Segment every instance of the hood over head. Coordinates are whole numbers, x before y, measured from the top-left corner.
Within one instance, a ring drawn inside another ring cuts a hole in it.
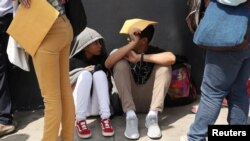
[[[88,27],[86,27],[75,39],[72,43],[71,46],[70,58],[74,57],[74,56],[80,52],[90,44],[96,41],[97,40],[101,39],[102,40],[101,42],[103,50],[103,51],[107,51],[106,50],[104,43],[104,38],[96,31],[95,30]]]

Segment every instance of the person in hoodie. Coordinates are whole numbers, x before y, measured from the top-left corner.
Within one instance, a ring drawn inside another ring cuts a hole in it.
[[[88,128],[86,121],[87,116],[91,116],[100,115],[101,119],[100,123],[102,131],[103,136],[114,136],[114,131],[111,124],[110,117],[111,116],[110,107],[109,93],[111,88],[111,78],[107,69],[105,68],[104,63],[107,57],[106,51],[103,38],[99,33],[94,30],[90,28],[86,27],[77,37],[75,42],[72,45],[72,49],[70,55],[70,79],[73,89],[74,87],[73,94],[75,104],[76,114],[76,125],[79,137],[84,138],[88,138],[91,136],[91,132]]]

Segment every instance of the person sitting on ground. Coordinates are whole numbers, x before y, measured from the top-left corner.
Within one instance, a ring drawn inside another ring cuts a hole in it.
[[[154,46],[149,45],[154,33],[154,26],[157,22],[140,19],[131,19],[126,22],[120,32],[123,33],[128,34],[128,43],[121,47],[112,51],[105,62],[106,68],[111,69],[121,102],[123,110],[126,114],[126,128],[124,134],[128,139],[139,139],[138,120],[135,112],[148,112],[145,125],[148,129],[147,135],[151,138],[159,138],[162,136],[160,128],[158,124],[158,112],[163,112],[164,103],[164,99],[169,87],[171,79],[171,65],[175,63],[175,56],[172,52],[168,52],[164,50]]]
[[[86,121],[86,118],[89,116],[100,115],[101,119],[100,125],[101,123],[102,132],[103,136],[114,136],[114,131],[111,124],[110,117],[111,116],[109,94],[111,87],[110,75],[104,65],[105,60],[107,57],[106,50],[104,46],[104,41],[102,36],[94,30],[90,28],[86,27],[76,38],[76,42],[72,43],[73,46],[70,55],[70,79],[71,83],[74,88],[73,95],[75,104],[76,114],[76,123],[77,130],[79,137],[84,138],[88,138],[91,136],[91,132],[88,128]]]

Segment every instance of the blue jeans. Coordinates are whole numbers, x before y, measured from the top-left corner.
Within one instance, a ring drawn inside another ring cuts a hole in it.
[[[217,52],[215,51],[207,50],[203,80],[201,86],[201,98],[197,114],[196,114],[194,123],[192,124],[188,133],[188,137],[189,141],[204,141],[208,131],[208,125],[213,125],[218,117],[221,108],[221,104],[224,97],[228,98],[228,111],[229,109],[227,120],[229,124],[247,124],[248,116],[249,103],[247,93],[247,81],[250,76],[250,47],[248,50],[240,51]]]

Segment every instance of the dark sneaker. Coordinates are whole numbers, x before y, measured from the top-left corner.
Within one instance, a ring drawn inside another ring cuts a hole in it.
[[[112,127],[110,119],[102,119],[100,123],[101,124],[102,132],[103,136],[113,136],[114,135],[114,131]]]
[[[88,129],[87,125],[86,120],[82,120],[80,121],[76,121],[76,124],[78,135],[80,138],[88,138],[92,136],[90,135],[92,135],[90,130]]]

